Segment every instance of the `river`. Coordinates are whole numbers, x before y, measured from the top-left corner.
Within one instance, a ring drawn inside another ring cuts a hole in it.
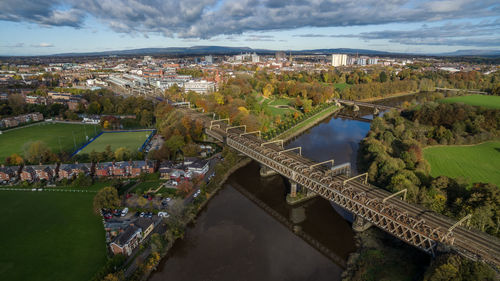
[[[195,224],[189,227],[183,240],[177,242],[155,272],[150,277],[150,281],[170,280],[340,280],[348,255],[356,250],[354,235],[350,224],[338,214],[327,200],[317,197],[296,206],[289,206],[284,199],[289,190],[289,183],[280,176],[262,178],[259,174],[259,164],[252,162],[231,175],[223,188],[209,203],[199,216]],[[335,164],[351,162],[352,172],[356,171],[356,160],[359,143],[369,130],[369,123],[334,117],[330,117],[289,142],[286,147],[302,146],[303,155],[317,161],[335,159]],[[412,97],[399,98],[406,101]]]

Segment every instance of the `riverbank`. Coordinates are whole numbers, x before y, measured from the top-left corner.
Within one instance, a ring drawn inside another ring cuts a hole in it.
[[[322,121],[333,114],[341,109],[343,107],[331,106],[305,120],[299,123],[277,136],[273,138],[273,140],[277,139],[281,139],[286,142],[301,134],[311,128],[315,126]]]
[[[398,93],[391,95],[379,97],[375,97],[359,100],[361,102],[372,102],[386,99],[398,97],[407,96],[417,94],[421,92],[419,91],[415,91],[413,92],[408,92]]]
[[[221,174],[216,175],[212,181],[204,188],[205,192],[197,198],[201,200],[185,207],[180,216],[176,221],[171,221],[167,222],[166,232],[159,233],[155,243],[149,243],[147,246],[146,254],[142,261],[133,261],[140,264],[135,271],[126,273],[127,280],[147,280],[163,259],[168,258],[169,252],[175,244],[177,240],[182,239],[187,228],[190,224],[195,223],[196,219],[200,213],[223,186],[231,174],[250,163],[251,159],[246,157],[242,158],[237,156],[234,152],[228,151],[225,155],[225,162],[220,164],[218,172],[222,169],[227,170]]]
[[[430,261],[430,256],[422,252],[375,227],[372,227],[365,231],[356,233],[355,238],[358,250],[350,255],[347,262],[347,267],[342,276],[342,281],[369,280],[392,280],[396,281],[407,280],[421,280],[424,273]]]

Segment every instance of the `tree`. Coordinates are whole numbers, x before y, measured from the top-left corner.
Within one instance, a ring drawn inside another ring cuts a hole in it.
[[[167,140],[166,140],[164,144],[168,149],[171,153],[176,153],[179,149],[185,145],[184,139],[182,136],[178,135],[173,135]]]
[[[45,160],[50,160],[51,156],[51,151],[50,149],[44,142],[40,141],[34,141],[36,142],[32,142],[25,144],[24,149],[24,155],[28,162],[33,163],[41,163],[47,161]]]
[[[79,173],[72,183],[72,186],[77,187],[87,187],[91,185],[92,185],[92,181],[91,177],[86,175],[83,173]]]
[[[23,158],[17,154],[15,153],[13,153],[13,154],[6,158],[5,160],[5,164],[8,165],[19,165],[23,163]]]
[[[93,203],[94,211],[98,214],[101,209],[104,208],[113,208],[111,209],[118,208],[120,205],[120,200],[116,188],[109,186],[110,187],[105,187],[97,192],[98,193],[94,196]]]
[[[141,126],[146,127],[150,127],[153,123],[153,118],[154,116],[152,112],[148,110],[144,109],[141,114],[141,117],[140,122]]]
[[[268,83],[269,84],[266,84],[262,91],[263,91],[264,98],[265,97],[269,97],[273,94],[274,90],[273,86],[272,85]]]
[[[131,152],[128,148],[124,147],[119,147],[121,148],[116,149],[114,153],[114,156],[117,161],[122,161],[129,160],[131,156]]]
[[[24,97],[20,94],[12,94],[8,96],[8,104],[12,110],[13,111],[13,115],[18,115],[22,113],[25,105],[26,104],[25,101]]]
[[[193,184],[189,181],[183,181],[178,185],[177,189],[179,194],[183,196],[185,196],[189,194],[193,189]]]
[[[379,81],[382,82],[382,83],[387,81],[388,79],[388,77],[385,71],[382,71],[379,75]]]

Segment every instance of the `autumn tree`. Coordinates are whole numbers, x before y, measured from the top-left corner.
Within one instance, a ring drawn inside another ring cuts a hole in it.
[[[117,161],[122,161],[129,160],[131,156],[131,150],[126,147],[121,147],[117,149],[116,149],[114,153],[114,156]]]
[[[104,208],[113,208],[111,209],[118,208],[120,205],[120,200],[116,188],[109,186],[105,187],[97,192],[98,193],[94,196],[93,203],[94,211],[98,214],[101,209]]]

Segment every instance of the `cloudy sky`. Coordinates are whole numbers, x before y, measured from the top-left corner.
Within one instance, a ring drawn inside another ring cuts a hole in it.
[[[467,49],[500,50],[500,0],[442,0],[438,1],[416,0],[197,0],[0,0],[0,55],[28,55],[115,50],[151,47],[182,47],[202,45],[244,46],[256,48],[296,50],[323,48],[359,48],[398,52],[435,53]]]

